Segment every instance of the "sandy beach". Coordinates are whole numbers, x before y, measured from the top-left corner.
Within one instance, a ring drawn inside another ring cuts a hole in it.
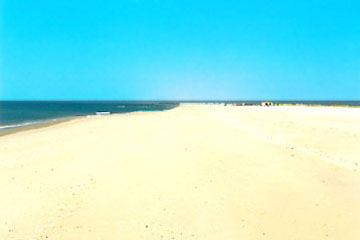
[[[174,239],[199,240],[263,239],[274,240],[360,240],[360,108],[324,107],[256,107],[214,106],[182,106],[171,110],[160,112],[141,112],[129,114],[77,119],[42,128],[19,132],[0,137],[0,239],[8,240],[31,239],[88,240],[127,239],[170,240]]]

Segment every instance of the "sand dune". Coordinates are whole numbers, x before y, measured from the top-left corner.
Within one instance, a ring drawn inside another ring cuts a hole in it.
[[[75,239],[187,239],[202,240],[249,239],[297,240],[315,239],[360,240],[360,109],[355,108],[309,107],[268,107],[183,106],[169,111],[130,114],[78,119],[43,128],[20,132],[0,137],[0,239]]]

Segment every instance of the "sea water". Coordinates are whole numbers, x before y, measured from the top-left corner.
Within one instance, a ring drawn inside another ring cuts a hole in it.
[[[35,124],[44,123],[65,119],[83,116],[104,115],[126,113],[141,111],[160,111],[170,109],[175,107],[179,104],[175,102],[131,102],[109,101],[81,101],[83,102],[75,101],[0,101],[0,130],[22,127]]]

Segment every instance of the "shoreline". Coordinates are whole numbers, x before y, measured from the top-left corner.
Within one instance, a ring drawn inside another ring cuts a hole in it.
[[[20,132],[38,129],[48,127],[70,121],[78,119],[88,118],[95,117],[103,117],[119,115],[127,114],[131,114],[139,112],[157,112],[168,111],[180,107],[195,106],[223,106],[222,103],[185,103],[181,104],[180,102],[179,106],[170,109],[160,110],[142,110],[129,112],[119,113],[112,113],[108,115],[95,115],[73,116],[56,119],[44,120],[44,122],[35,123],[24,126],[15,127],[7,129],[0,129],[0,137]],[[311,107],[309,108],[315,107],[322,108],[320,107],[331,108],[360,108],[360,106],[340,105],[318,105],[296,104],[281,104],[273,106],[247,105],[249,106],[235,106],[230,104],[224,107],[252,107],[267,108],[272,107],[270,108],[277,107]]]
[[[172,109],[167,109],[165,110],[144,110],[128,112],[118,113],[113,113],[106,115],[95,115],[97,114],[92,115],[76,116],[62,118],[49,120],[48,121],[44,120],[44,122],[35,123],[24,126],[15,127],[11,127],[7,129],[1,129],[0,132],[0,137],[25,131],[33,130],[38,129],[44,128],[63,123],[79,119],[84,119],[96,117],[105,117],[130,114],[141,112],[157,112],[168,111]]]
[[[0,130],[0,137],[5,136],[11,134],[15,134],[15,133],[27,131],[32,130],[49,127],[55,125],[59,124],[73,120],[81,118],[82,117],[75,117],[73,118],[69,118],[56,120],[52,120],[48,122],[38,123],[30,124],[26,126],[10,128],[11,129],[6,129]]]

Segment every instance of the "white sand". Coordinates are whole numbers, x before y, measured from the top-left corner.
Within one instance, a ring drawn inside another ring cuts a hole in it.
[[[312,107],[232,107],[210,106],[185,106],[164,112],[138,113],[124,115],[79,119],[44,128],[21,132],[0,137],[0,240],[25,239],[93,240],[104,239],[180,239],[213,240],[239,239],[302,240],[313,239],[360,240],[360,109],[350,108]]]

